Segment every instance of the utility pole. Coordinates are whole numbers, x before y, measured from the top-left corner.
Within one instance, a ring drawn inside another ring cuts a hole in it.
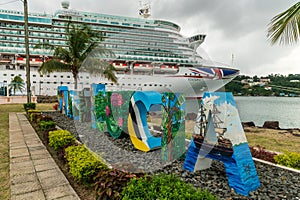
[[[23,0],[24,6],[24,21],[25,35],[25,39],[26,57],[26,76],[27,94],[27,103],[30,103],[31,101],[31,91],[30,74],[30,63],[29,46],[29,42],[28,25],[28,11],[27,0]]]

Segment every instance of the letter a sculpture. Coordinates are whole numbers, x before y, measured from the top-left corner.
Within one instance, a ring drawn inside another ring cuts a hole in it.
[[[248,144],[244,133],[233,97],[231,93],[219,92],[214,92],[212,93],[206,92],[203,97],[199,112],[197,118],[193,137],[189,146],[183,168],[192,172],[210,167],[211,160],[223,161],[228,179],[229,186],[238,193],[248,197],[250,191],[256,190],[260,185],[260,183]]]

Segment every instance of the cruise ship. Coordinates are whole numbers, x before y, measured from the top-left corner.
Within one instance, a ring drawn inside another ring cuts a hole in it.
[[[102,32],[106,36],[101,44],[105,48],[114,52],[114,56],[103,58],[115,66],[118,83],[114,84],[102,77],[96,77],[84,72],[79,74],[78,89],[89,88],[91,83],[101,83],[106,84],[109,90],[135,90],[168,91],[185,93],[187,98],[196,99],[201,97],[204,91],[213,91],[217,90],[229,82],[239,74],[239,70],[233,68],[227,65],[203,59],[197,52],[200,45],[204,42],[206,35],[198,34],[188,37],[182,36],[180,26],[172,22],[164,20],[150,19],[150,5],[142,5],[139,11],[140,16],[135,18],[105,14],[86,12],[70,9],[68,1],[62,1],[62,7],[53,14],[37,13],[29,13],[29,42],[31,87],[32,95],[57,95],[57,86],[65,85],[73,90],[74,82],[71,73],[61,72],[46,74],[38,74],[38,67],[53,55],[49,50],[34,48],[38,44],[46,42],[62,47],[66,47],[66,36],[65,32],[67,25],[70,21],[77,24],[88,24],[93,30]],[[23,11],[16,11],[0,9],[0,86],[8,85],[15,76],[21,76],[25,82],[26,74],[24,15]]]

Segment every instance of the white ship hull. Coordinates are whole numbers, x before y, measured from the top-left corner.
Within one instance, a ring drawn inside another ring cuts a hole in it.
[[[178,72],[174,73],[158,74],[153,71],[148,71],[147,73],[139,71],[138,73],[131,72],[122,74],[118,71],[117,75],[118,79],[118,83],[114,84],[101,77],[90,76],[88,73],[79,73],[78,89],[89,88],[91,83],[99,83],[106,84],[107,90],[134,90],[149,91],[168,92],[181,93],[185,94],[186,98],[196,99],[201,97],[204,91],[216,91],[234,78],[238,74],[238,70],[228,69],[223,69],[230,72],[229,75],[224,74],[216,74],[213,69],[221,69],[219,68],[210,68],[212,69],[210,74],[199,74],[203,71],[198,68],[179,67]],[[57,86],[66,85],[70,90],[74,89],[74,81],[71,73],[61,72],[41,76],[37,70],[32,70],[30,75],[31,77],[31,90],[33,95],[47,95],[51,96],[57,94]],[[4,82],[5,85],[10,84],[5,81],[9,78],[11,79],[17,75],[21,76],[26,81],[26,74],[25,70],[16,69],[12,70],[3,69],[4,65],[2,67],[0,78],[0,82]],[[210,69],[209,67],[204,69]]]

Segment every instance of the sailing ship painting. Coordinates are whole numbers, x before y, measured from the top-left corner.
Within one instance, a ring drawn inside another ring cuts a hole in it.
[[[226,128],[222,128],[218,127],[218,122],[214,122],[214,118],[218,118],[214,115],[218,114],[209,110],[208,116],[206,119],[206,115],[204,112],[204,107],[202,106],[201,105],[199,113],[200,112],[199,118],[197,117],[196,125],[195,126],[194,130],[200,134],[194,134],[193,137],[194,142],[197,148],[200,148],[202,153],[207,153],[209,152],[213,154],[216,154],[224,156],[232,156],[233,152],[232,144],[230,140],[226,138],[224,138],[224,133],[226,132]]]
[[[247,141],[245,135],[238,133],[242,133],[241,126],[238,119],[239,119],[237,110],[233,99],[229,99],[231,98],[225,95],[229,93],[220,93],[217,92],[213,93],[205,93],[203,97],[197,117],[194,129],[193,140],[197,148],[200,148],[200,154],[208,153],[231,157],[233,154],[233,146],[238,145]]]

